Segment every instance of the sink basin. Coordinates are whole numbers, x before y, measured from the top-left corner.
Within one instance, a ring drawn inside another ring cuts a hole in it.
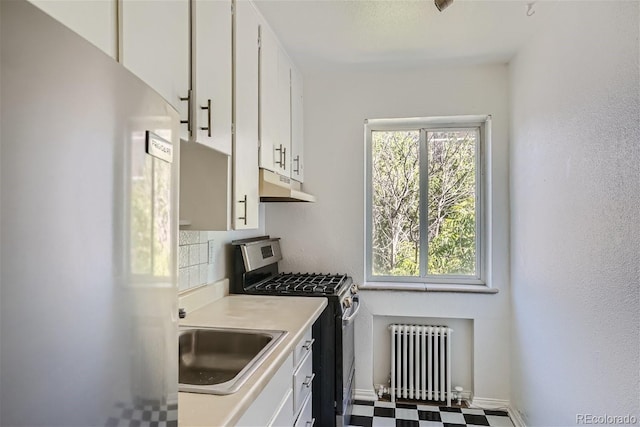
[[[286,336],[287,331],[191,327],[184,326],[179,329],[179,391],[215,394],[230,394],[236,392],[248,378],[268,356],[280,340]]]

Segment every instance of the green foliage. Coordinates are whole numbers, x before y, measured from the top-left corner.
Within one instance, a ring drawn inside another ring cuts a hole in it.
[[[477,136],[476,130],[427,132],[428,170],[427,227],[428,254],[427,275],[472,275],[476,273],[475,256],[476,211],[475,200],[475,155]],[[373,191],[372,209],[373,223],[373,275],[420,276],[420,235],[419,212],[420,201],[419,156],[419,131],[386,131],[372,133],[373,167],[372,181]]]
[[[373,257],[374,275],[419,275],[418,267],[419,229],[419,131],[408,132],[374,132],[372,136],[373,150],[373,173],[372,177],[373,193]]]

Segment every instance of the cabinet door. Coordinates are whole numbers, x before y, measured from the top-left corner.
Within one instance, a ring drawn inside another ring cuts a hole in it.
[[[189,0],[169,0],[165,1],[147,0],[122,0],[122,22],[121,29],[122,45],[121,60],[123,65],[153,88],[178,110],[182,120],[187,120],[189,102],[180,100],[187,97],[190,86],[189,81],[190,68],[189,63]],[[181,138],[185,140],[190,139],[186,124],[181,127]]]
[[[291,62],[283,49],[279,49],[278,54],[278,103],[277,114],[278,142],[281,149],[281,159],[278,163],[277,173],[289,177],[291,170],[289,165],[291,153]]]
[[[275,35],[267,25],[261,25],[260,44],[260,157],[260,167],[276,172],[280,169],[279,163],[282,157],[280,143],[278,138],[280,130],[278,124],[278,110],[279,106],[278,91],[279,76],[278,71],[278,44]]]
[[[304,182],[304,146],[303,123],[303,82],[302,77],[298,70],[292,67],[291,94],[291,161],[290,165],[291,171],[291,178],[299,182]]]
[[[231,0],[193,0],[192,7],[193,66],[194,70],[193,78],[195,103],[195,141],[226,154],[231,154],[232,68],[232,21]]]
[[[258,154],[259,56],[259,39],[260,23],[257,13],[252,4],[247,1],[237,1],[235,9],[235,113],[235,130],[233,148],[234,177],[233,182],[233,225],[235,229],[249,229],[258,228],[259,224]]]
[[[31,0],[31,2],[45,12],[77,33],[115,59],[117,51],[117,7],[116,0],[96,0],[92,1],[62,0]]]

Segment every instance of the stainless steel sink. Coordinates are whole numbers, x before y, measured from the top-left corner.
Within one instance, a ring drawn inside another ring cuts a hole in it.
[[[179,391],[215,394],[231,394],[238,390],[247,379],[260,365],[272,351],[279,341],[286,337],[287,331],[190,327],[184,326],[179,329]]]

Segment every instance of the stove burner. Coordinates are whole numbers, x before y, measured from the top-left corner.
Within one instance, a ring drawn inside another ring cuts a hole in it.
[[[348,276],[344,275],[318,274],[308,273],[304,274],[300,273],[296,274],[290,273],[280,273],[280,274],[258,284],[254,288],[255,291],[269,293],[294,293],[330,295],[335,295]]]

